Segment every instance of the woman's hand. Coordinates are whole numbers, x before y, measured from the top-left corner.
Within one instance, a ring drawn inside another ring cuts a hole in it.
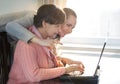
[[[57,66],[60,67],[64,67],[64,64],[60,61],[62,60],[57,60]]]
[[[72,64],[70,65],[65,67],[66,73],[68,73],[76,71],[80,71],[81,74],[85,73],[84,72],[84,68],[81,66],[76,64]]]
[[[79,65],[83,68],[85,68],[83,63],[80,61],[73,61],[73,59],[71,64],[75,64]]]
[[[71,59],[63,57],[58,56],[57,59],[61,60],[63,63],[64,64],[75,64],[79,65],[83,68],[85,68],[83,63],[80,61],[71,60]]]

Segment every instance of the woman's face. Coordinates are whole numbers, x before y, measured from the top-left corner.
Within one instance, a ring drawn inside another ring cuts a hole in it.
[[[56,37],[59,33],[60,31],[61,33],[61,30],[62,24],[47,24],[46,28],[45,32],[46,30],[47,37],[52,38],[52,39]]]
[[[72,33],[72,29],[75,27],[76,23],[76,17],[72,15],[71,14],[68,18],[68,20],[67,18],[64,25],[62,25],[61,32],[60,33],[61,37],[63,37],[67,34]]]

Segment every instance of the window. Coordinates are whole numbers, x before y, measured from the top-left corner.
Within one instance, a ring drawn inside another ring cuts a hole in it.
[[[84,53],[90,55],[90,53],[92,57],[93,53],[99,55],[95,52],[100,52],[99,49],[100,47],[100,50],[107,36],[108,38],[106,47],[106,51],[105,54],[109,56],[119,56],[120,54],[120,32],[119,34],[120,30],[120,0],[73,0],[67,0],[66,7],[73,9],[76,12],[77,16],[77,23],[75,28],[74,28],[72,33],[66,36],[61,40],[64,45],[63,46],[61,49],[63,49],[62,53],[80,53],[80,51],[86,51],[81,53]],[[88,53],[86,52],[87,50],[88,52]],[[91,53],[92,51],[92,55]]]
[[[73,0],[75,1],[71,0],[67,0],[66,7],[72,8],[77,14],[78,18],[77,19],[77,24],[74,30],[73,29],[73,33],[69,35],[66,36],[71,37],[103,37],[108,36],[112,38],[120,38],[120,32],[119,34],[120,28],[119,29],[120,25],[120,23],[119,25],[120,19],[120,3],[119,5],[120,1],[118,0]]]

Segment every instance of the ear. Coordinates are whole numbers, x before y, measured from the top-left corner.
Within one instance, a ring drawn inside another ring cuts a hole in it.
[[[46,28],[47,25],[45,21],[43,19],[42,24],[43,28]]]

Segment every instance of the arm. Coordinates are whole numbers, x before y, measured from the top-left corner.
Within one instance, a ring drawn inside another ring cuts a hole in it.
[[[0,26],[5,25],[9,22],[14,21],[23,17],[27,15],[28,14],[33,14],[35,12],[31,11],[21,11],[19,12],[14,12],[0,15]]]
[[[31,32],[26,29],[27,28],[32,25],[33,25],[33,20],[34,12],[31,11],[30,13],[30,11],[28,12],[27,13],[22,16],[24,17],[20,16],[23,17],[17,20],[11,21],[13,22],[8,22],[8,24],[6,26],[6,32],[12,36],[13,36],[26,42],[27,42],[35,36],[35,35],[31,33]],[[19,16],[20,15],[16,15],[15,17]]]
[[[55,78],[60,76],[66,73],[68,73],[76,70],[81,71],[82,71],[81,67],[76,65],[74,65],[66,67],[56,67],[52,68],[49,66],[47,65],[50,65],[46,63],[49,63],[46,61],[49,61],[45,58],[44,57],[43,55],[45,54],[41,52],[43,52],[43,48],[40,48],[36,49],[38,48],[34,46],[34,48],[31,44],[31,46],[28,44],[24,42],[20,42],[19,40],[17,47],[16,45],[16,50],[14,58],[14,60],[16,60],[18,64],[20,64],[19,68],[22,69],[23,72],[27,79],[28,80],[32,82],[38,82],[44,80]],[[38,59],[42,59],[40,60],[39,61],[39,65],[38,63]],[[38,46],[37,44],[36,46]],[[42,54],[39,54],[40,53]]]
[[[8,22],[8,24],[6,26],[6,32],[12,36],[18,39],[22,40],[26,42],[30,42],[37,43],[37,44],[49,47],[50,49],[54,48],[54,47],[53,43],[54,45],[54,40],[50,39],[44,40],[42,40],[36,37],[34,34],[27,30],[27,28],[33,25],[33,19],[35,12],[30,11],[26,11],[23,15],[23,13],[18,14],[20,13],[15,14],[17,13],[9,15],[9,18],[8,19],[4,17],[8,21],[4,20],[7,21],[2,23],[2,24],[5,23],[4,24]],[[16,18],[20,18],[11,22],[9,22],[13,16],[18,17]]]
[[[32,12],[33,11],[21,11],[19,12],[14,12],[0,15],[0,32],[3,31],[5,32],[7,30],[5,28],[6,24],[12,21],[14,21],[18,19],[23,17]]]
[[[20,67],[23,71],[27,79],[28,80],[32,82],[38,82],[42,80],[45,80],[54,78],[59,76],[65,73],[65,68],[63,67],[52,68],[46,67],[47,63],[46,65],[47,62],[46,59],[42,56],[40,55],[45,55],[41,52],[43,52],[43,48],[35,49],[38,47],[33,47],[31,44],[31,46],[28,44],[24,42],[21,42],[19,41],[17,46],[16,47],[15,57],[17,57],[17,59],[15,58],[20,65]],[[45,61],[41,61],[39,60],[39,65],[38,63],[38,59],[40,59],[44,60]],[[44,63],[44,65],[43,66],[39,66],[42,64]],[[42,54],[37,54],[38,52]]]
[[[63,57],[58,56],[57,59],[60,60],[61,60],[61,61],[64,65],[69,64],[74,64],[81,65],[81,66],[84,70],[84,64],[80,61],[71,60],[71,59]]]

